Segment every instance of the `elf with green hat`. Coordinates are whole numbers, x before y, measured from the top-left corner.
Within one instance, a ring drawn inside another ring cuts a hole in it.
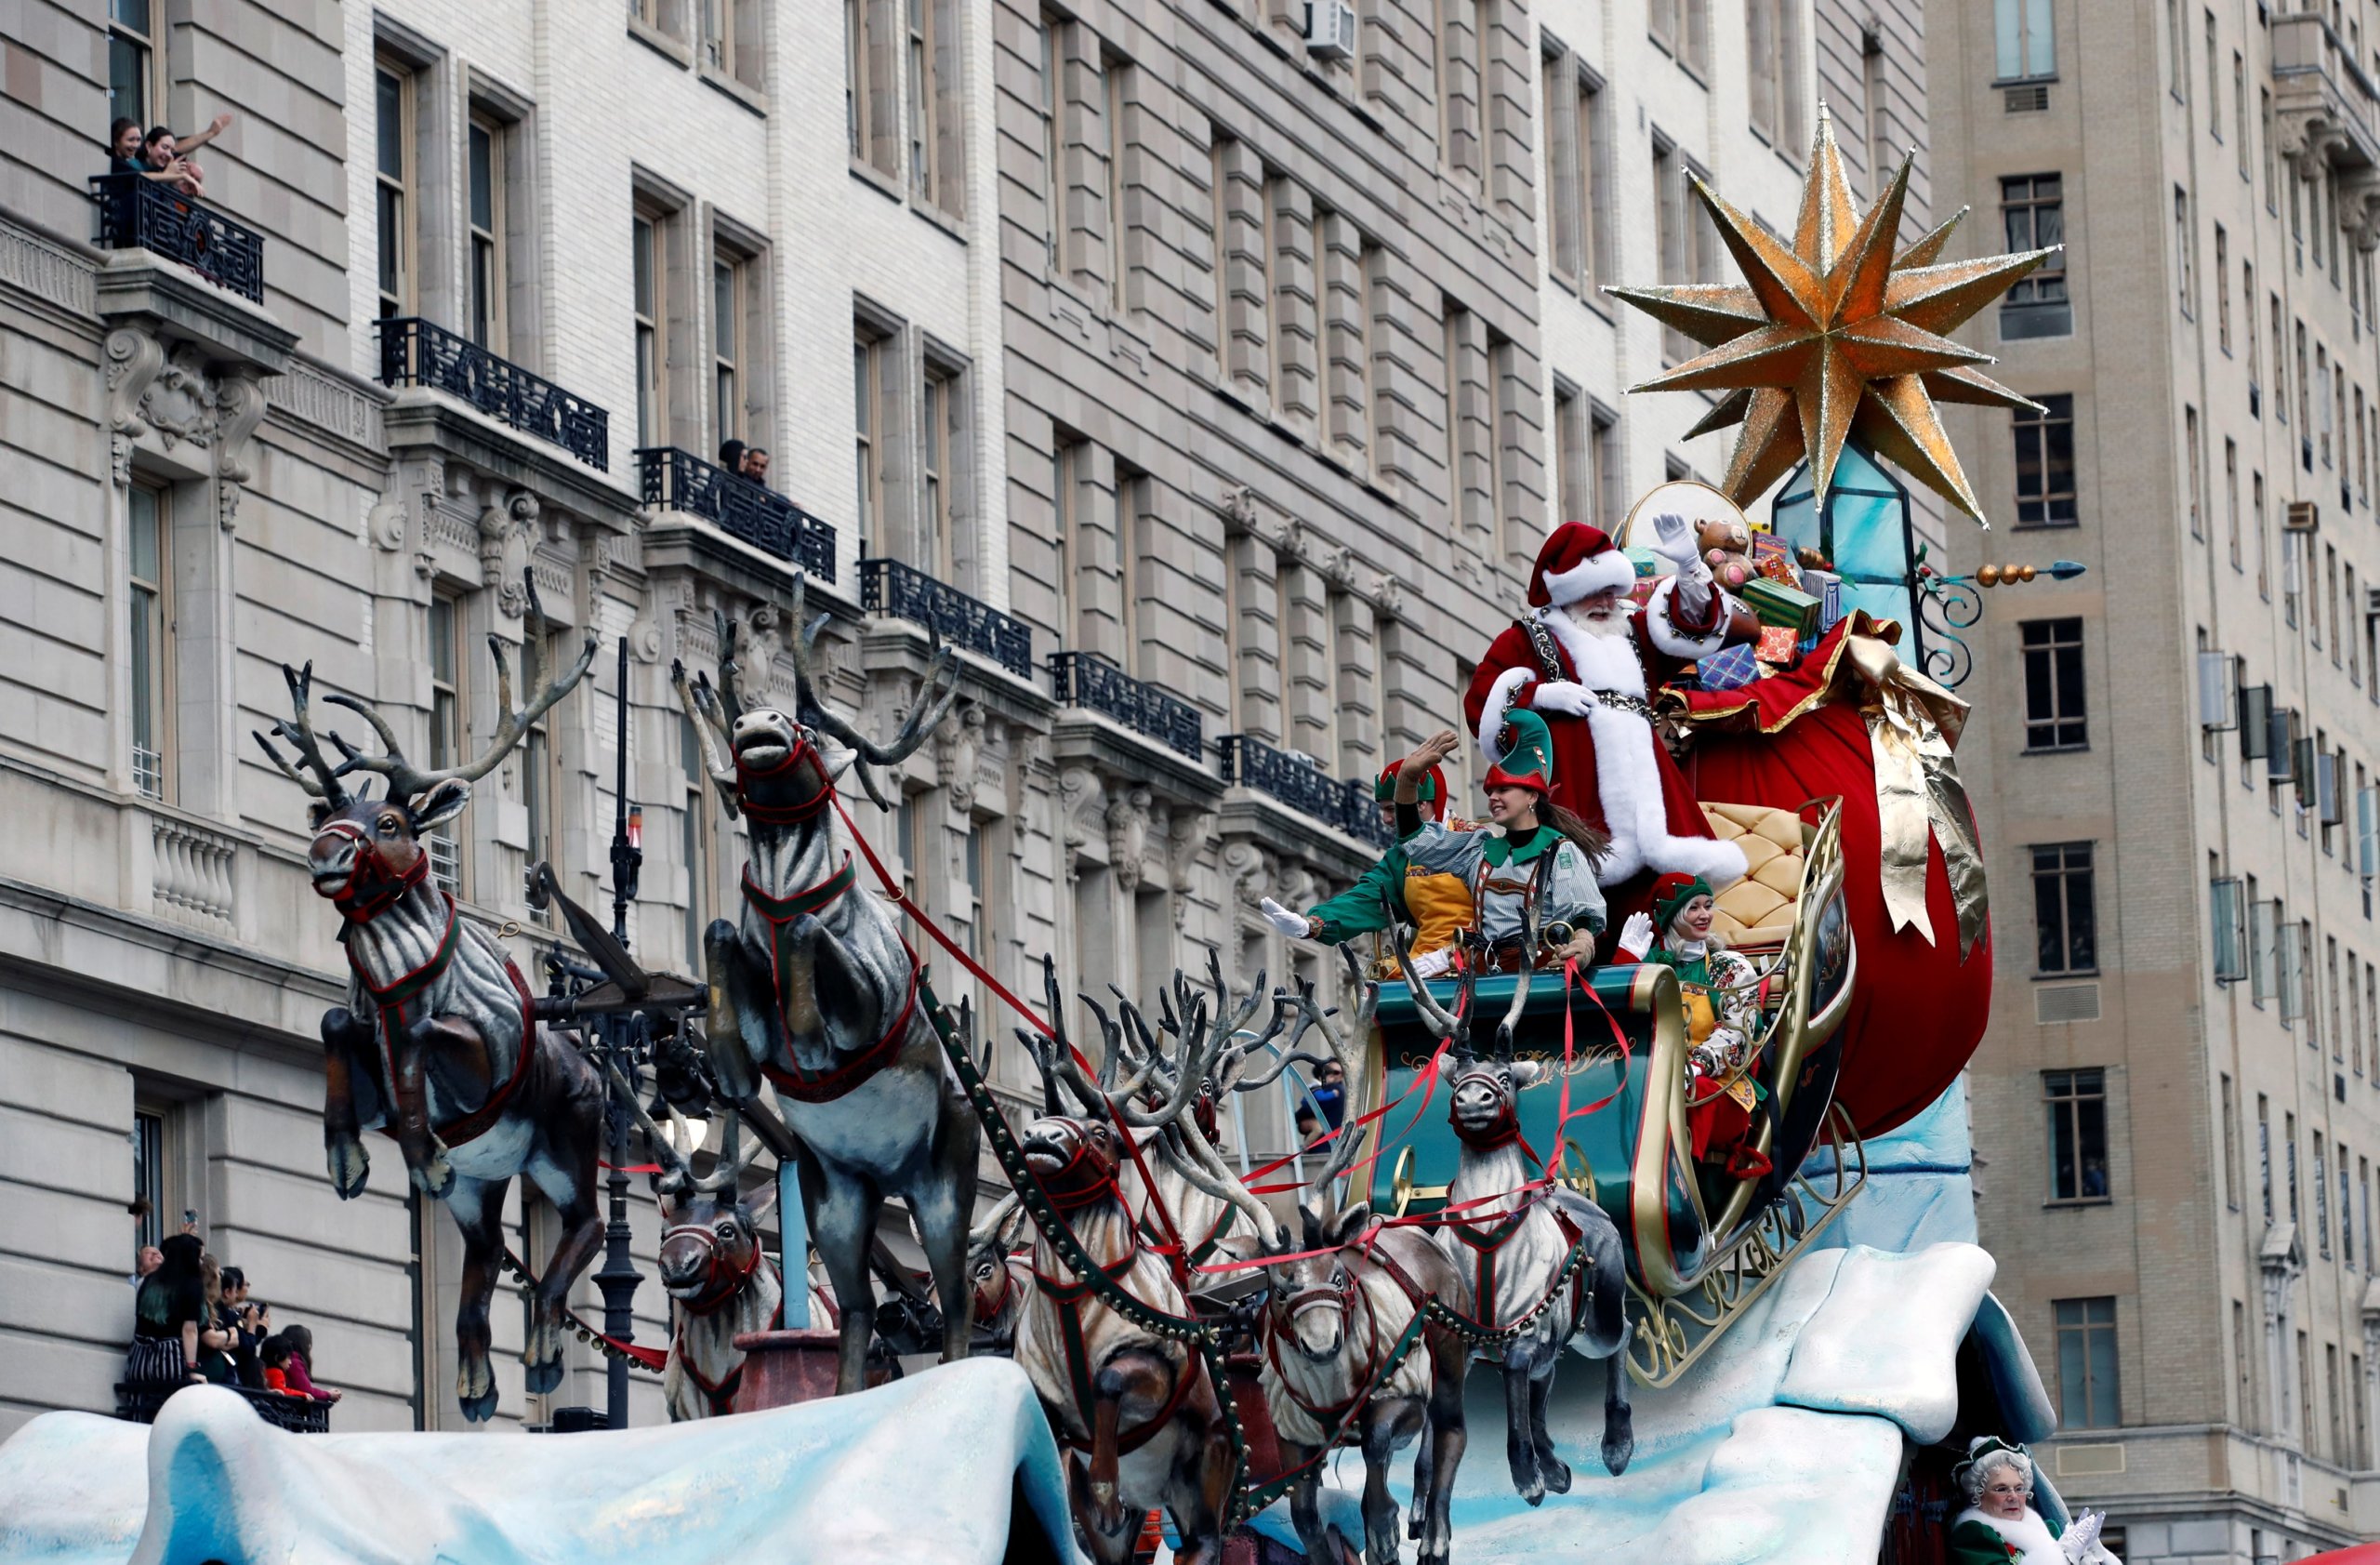
[[[1607,844],[1602,836],[1553,801],[1553,742],[1545,721],[1532,710],[1509,711],[1497,747],[1502,758],[1489,772],[1484,784],[1492,829],[1451,829],[1442,822],[1422,819],[1418,806],[1419,779],[1439,764],[1461,742],[1452,730],[1442,730],[1403,761],[1395,794],[1404,853],[1415,868],[1458,877],[1471,888],[1478,930],[1490,946],[1489,965],[1501,969],[1574,959],[1592,963],[1595,937],[1605,926],[1605,902],[1593,871]],[[1546,948],[1534,952],[1521,949],[1531,903]]]
[[[1417,976],[1438,977],[1449,969],[1458,935],[1474,922],[1470,887],[1455,876],[1414,868],[1401,846],[1394,847],[1346,891],[1301,914],[1266,896],[1261,903],[1266,920],[1287,935],[1333,944],[1387,929],[1392,918],[1415,929],[1411,950]],[[1444,819],[1448,790],[1442,768],[1434,766],[1419,778],[1417,802],[1423,816]],[[1375,779],[1374,795],[1392,831],[1395,829],[1395,792],[1404,760],[1392,761]]]
[[[1769,1160],[1750,1143],[1760,1106],[1767,1094],[1750,1057],[1750,1040],[1759,1024],[1760,973],[1748,959],[1731,950],[1713,932],[1716,906],[1712,887],[1699,877],[1672,871],[1657,878],[1650,892],[1649,911],[1632,914],[1622,924],[1614,961],[1668,965],[1678,976],[1688,1042],[1688,1121],[1694,1157],[1721,1164],[1739,1179],[1769,1173]]]

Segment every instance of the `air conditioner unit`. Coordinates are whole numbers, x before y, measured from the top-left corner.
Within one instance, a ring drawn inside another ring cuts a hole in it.
[[[2283,527],[2285,531],[2294,533],[2313,533],[2319,529],[2319,509],[2315,501],[2297,500],[2287,503],[2283,515]]]
[[[1352,0],[1307,0],[1305,40],[1310,53],[1327,60],[1348,60],[1355,54],[1357,42],[1357,17]]]

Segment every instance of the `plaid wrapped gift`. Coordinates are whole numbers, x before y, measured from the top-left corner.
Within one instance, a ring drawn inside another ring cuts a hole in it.
[[[1751,644],[1736,644],[1701,657],[1696,665],[1696,678],[1702,689],[1713,691],[1737,689],[1752,683],[1760,677],[1761,671]]]

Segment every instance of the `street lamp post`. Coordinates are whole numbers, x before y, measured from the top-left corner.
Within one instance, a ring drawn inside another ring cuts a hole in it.
[[[633,1339],[633,1298],[641,1280],[631,1260],[628,1205],[628,1138],[632,1106],[620,1101],[615,1081],[624,1081],[628,1092],[638,1091],[649,1037],[649,1021],[641,1013],[604,1015],[593,1028],[604,1081],[610,1171],[606,1182],[609,1203],[603,1267],[593,1275],[604,1299],[604,1333],[617,1344]],[[613,875],[613,935],[624,950],[628,947],[626,910],[637,894],[641,860],[641,811],[629,805],[627,788],[629,709],[628,696],[628,653],[625,636],[618,644],[615,698],[615,820],[611,853]],[[619,1429],[628,1426],[628,1364],[615,1350],[607,1354],[607,1428]]]

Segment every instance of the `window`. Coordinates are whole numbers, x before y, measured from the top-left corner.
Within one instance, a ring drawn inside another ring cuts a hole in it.
[[[2250,160],[2248,123],[2248,100],[2244,58],[2241,51],[2233,50],[2231,60],[2235,153],[2238,171],[2244,181],[2250,178]]]
[[[401,67],[383,58],[375,70],[377,312],[381,319],[418,313],[415,259],[416,249],[413,192],[413,123],[415,77]]]
[[[2220,63],[2216,18],[2210,8],[2204,12],[2204,50],[2207,93],[2204,119],[2210,133],[2218,141],[2222,139],[2219,76]]]
[[[2298,1387],[2299,1436],[2301,1450],[2309,1454],[2314,1452],[2314,1397],[2308,1333],[2300,1330],[2295,1334]]]
[[[664,276],[659,219],[641,212],[632,218],[631,248],[639,444],[651,447],[669,444],[665,382],[667,361],[662,334],[666,305],[663,296]]]
[[[2259,1160],[2262,1219],[2268,1225],[2274,1221],[2275,1214],[2271,1155],[2271,1141],[2268,1097],[2261,1093],[2257,1096],[2257,1141]]]
[[[2020,626],[2027,709],[2027,751],[2032,752],[2086,748],[2081,617],[2026,621]]]
[[[1084,478],[1083,462],[1088,450],[1081,438],[1063,430],[1055,431],[1052,464],[1053,501],[1052,530],[1054,592],[1057,606],[1054,630],[1060,647],[1067,646],[1079,636],[1079,578],[1087,561],[1078,540],[1079,489]]]
[[[2230,566],[2237,572],[2241,568],[2241,539],[2239,490],[2238,448],[2235,441],[2228,437],[2225,441],[2225,497],[2228,547]]]
[[[687,878],[684,932],[685,948],[692,971],[699,975],[706,971],[704,937],[715,908],[719,860],[717,809],[707,770],[701,737],[693,722],[681,716],[680,723],[680,761],[683,785],[681,853]]]
[[[133,1204],[136,1211],[135,1251],[158,1244],[177,1228],[170,1222],[166,1110],[136,1106],[131,1141],[133,1153]]]
[[[884,340],[862,329],[854,336],[853,370],[856,492],[853,523],[856,541],[863,555],[882,548],[882,470],[885,458],[879,433],[881,421],[879,399],[882,391],[881,362],[885,357]]]
[[[2351,1268],[2355,1262],[2354,1207],[2354,1189],[2349,1168],[2349,1156],[2344,1146],[2334,1146],[2338,1190],[2339,1231],[2343,1264]]]
[[[1624,516],[1628,508],[1623,491],[1624,476],[1617,449],[1617,419],[1598,407],[1593,411],[1590,436],[1592,466],[1596,486],[1595,497],[1600,506],[1603,519]]]
[[[2096,907],[2092,843],[2071,843],[2035,845],[2031,850],[2037,935],[2036,975],[2056,976],[2096,972]]]
[[[2294,1224],[2300,1222],[2300,1212],[2297,1155],[2297,1121],[2294,1113],[2285,1112],[2283,1117],[2284,1156],[2284,1174],[2286,1182],[2289,1220]]]
[[[1709,0],[1677,0],[1683,14],[1683,36],[1679,39],[1678,60],[1690,71],[1707,82],[1710,75]]]
[[[2259,378],[2262,371],[2260,338],[2254,268],[2253,263],[2243,259],[2241,266],[2241,316],[2245,336],[2244,364],[2250,386],[2250,409],[2252,418],[2260,415]]]
[[[1652,153],[1659,280],[1667,285],[1687,282],[1687,194],[1677,157],[1670,146],[1657,139]],[[1665,324],[1662,328],[1662,351],[1665,364],[1680,361],[1690,351],[1685,334]]]
[[[1130,255],[1127,244],[1128,221],[1128,155],[1130,146],[1126,131],[1127,102],[1133,86],[1130,62],[1111,57],[1103,60],[1104,120],[1106,139],[1105,153],[1106,275],[1109,311],[1121,313],[1127,307]],[[1314,258],[1318,278],[1321,257],[1318,250]]]
[[[2098,1068],[2044,1071],[2043,1081],[2048,1124],[2049,1198],[2052,1202],[2104,1201],[2109,1198],[2104,1072]]]
[[[2174,192],[2174,226],[2178,272],[2180,311],[2185,318],[2194,317],[2194,233],[2189,216],[2188,195],[2183,187],[2175,186]]]
[[[2214,232],[2214,250],[2215,272],[2215,295],[2217,305],[2218,346],[2227,355],[2232,352],[2231,321],[2232,315],[2228,283],[2229,272],[2228,232],[2222,224],[2216,223]]]
[[[2016,480],[2016,525],[2021,526],[2068,526],[2077,523],[2072,396],[2064,392],[2039,396],[2040,411],[2019,408],[2013,413]]]
[[[845,0],[847,126],[851,156],[889,179],[897,178],[900,155],[897,74],[900,54],[891,0]]]
[[[2279,297],[2277,293],[2269,296],[2272,356],[2272,386],[2274,392],[2274,406],[2278,421],[2287,423],[2290,418],[2288,397],[2286,392],[2287,379],[2285,363],[2287,338],[2284,330],[2282,306]]]
[[[1052,271],[1063,273],[1064,200],[1064,180],[1060,159],[1063,134],[1060,114],[1062,86],[1064,20],[1045,11],[1040,15],[1038,34],[1039,51],[1038,90],[1048,264]],[[1218,245],[1223,245],[1222,215],[1225,209],[1219,155],[1216,190]]]
[[[1787,154],[1798,160],[1805,135],[1801,52],[1800,0],[1746,0],[1752,127]]]
[[[428,633],[431,690],[430,719],[430,767],[435,769],[459,766],[464,761],[462,750],[468,734],[459,673],[463,666],[461,608],[456,597],[441,592],[433,597],[429,609]],[[457,896],[463,895],[459,849],[450,828],[427,834],[431,878],[440,888]]]
[[[2120,1425],[2114,1298],[2099,1297],[2054,1301],[2054,1321],[2060,1398],[2060,1426],[2066,1428],[2107,1428]]]
[[[1449,298],[1442,297],[1443,362],[1445,375],[1447,454],[1450,528],[1459,535],[1466,531],[1470,513],[1466,496],[1472,480],[1469,459],[1474,448],[1473,430],[1465,415],[1463,366],[1471,319],[1470,312]]]
[[[968,953],[981,962],[988,961],[991,944],[986,928],[986,834],[984,825],[971,820],[963,839],[962,855],[965,902],[959,912],[964,920]]]
[[[1580,284],[1591,291],[1598,282],[1615,274],[1612,247],[1614,220],[1611,213],[1607,151],[1610,141],[1606,99],[1600,81],[1581,66],[1576,83],[1574,132],[1579,186],[1576,200],[1582,237]]]
[[[2254,1428],[2255,1423],[2252,1376],[2253,1363],[2244,1302],[2234,1299],[2230,1304],[2234,1407],[2233,1417],[2244,1428]]]
[[[964,425],[959,377],[946,368],[929,364],[923,378],[919,452],[923,524],[918,566],[944,582],[954,581],[957,563],[953,528],[951,464]]]
[[[109,63],[110,119],[129,118],[145,130],[163,119],[164,92],[160,84],[162,57],[153,8],[162,0],[109,0]]]
[[[131,769],[136,790],[159,801],[169,800],[168,757],[175,753],[170,736],[173,711],[173,617],[171,595],[171,523],[168,493],[163,489],[137,484],[127,490],[128,593],[130,619],[130,724]]]
[[[1147,475],[1120,461],[1115,463],[1113,532],[1118,586],[1123,650],[1119,660],[1128,672],[1145,678],[1146,657],[1142,609],[1147,552],[1147,524],[1150,482]]]
[[[2317,1131],[2312,1134],[2312,1187],[2319,1255],[2327,1259],[2332,1252],[2329,1216],[2330,1201],[2328,1188],[2327,1161],[2322,1133]]]
[[[714,236],[711,276],[713,437],[716,443],[738,438],[750,442],[761,437],[748,411],[752,394],[763,382],[750,360],[754,334],[750,328],[757,306],[759,264],[729,248]]]
[[[1995,0],[1996,79],[2001,83],[2054,77],[2056,73],[2055,33],[2052,18],[2052,0]]]
[[[2185,457],[2188,467],[2188,523],[2190,537],[2203,539],[2202,472],[2203,469],[2201,431],[2197,410],[2193,407],[2185,406]]]
[[[2169,90],[2177,100],[2186,100],[2188,62],[2187,58],[2187,41],[2182,25],[2179,0],[2166,0],[2166,29],[2170,58],[2168,79]]]
[[[1550,46],[1540,60],[1540,101],[1547,106],[1546,148],[1548,193],[1552,236],[1551,268],[1559,279],[1575,285],[1583,268],[1586,184],[1580,170],[1582,117],[1555,112],[1552,106],[1567,103],[1570,65],[1567,50]]]
[[[2227,1208],[2239,1211],[2241,1176],[2237,1102],[2234,1082],[2228,1072],[2220,1076],[2220,1106],[2222,1120],[2224,1192]]]
[[[957,100],[960,69],[958,63],[959,30],[951,0],[906,0],[910,186],[916,199],[955,214],[960,210],[963,172],[961,113]]]
[[[1593,491],[1588,444],[1587,418],[1579,390],[1557,379],[1554,392],[1557,503],[1561,518],[1589,520],[1595,514],[1589,509]]]
[[[2325,1384],[2328,1416],[2329,1453],[2334,1462],[2345,1461],[2346,1455],[2342,1420],[2341,1389],[2339,1375],[2339,1351],[2336,1344],[2325,1344]]]
[[[1889,163],[1890,130],[1886,84],[1886,69],[1882,31],[1871,29],[1863,34],[1861,58],[1864,142],[1868,173],[1868,193],[1871,202],[1884,186]]]
[[[469,241],[469,327],[472,340],[502,355],[509,347],[505,328],[506,264],[502,240],[504,127],[483,116],[474,115],[469,123],[467,150]]]
[[[2043,264],[2013,285],[2003,303],[2001,329],[2004,337],[2063,335],[2072,330],[2064,251],[2048,256]],[[2057,245],[2063,244],[2062,176],[2055,174],[2006,177],[2001,180],[2004,235],[2010,251]]]
[[[2252,472],[2252,510],[2254,527],[2257,564],[2256,583],[2260,598],[2268,602],[2270,598],[2269,577],[2268,564],[2269,553],[2265,481],[2261,472]]]
[[[707,70],[757,90],[763,84],[760,0],[700,0],[704,65]]]

